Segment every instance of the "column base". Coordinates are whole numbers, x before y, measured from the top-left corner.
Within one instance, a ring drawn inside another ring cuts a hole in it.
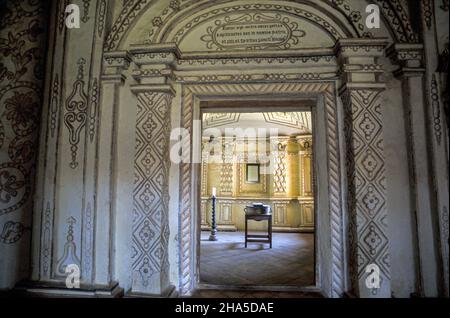
[[[66,288],[64,282],[43,282],[25,281],[16,285],[12,292],[18,296],[26,297],[47,298],[61,298],[65,297],[76,298],[114,298],[123,297],[124,291],[115,281],[108,286],[101,285],[85,286],[81,285],[78,289],[72,289]]]
[[[124,297],[125,298],[178,298],[179,296],[178,292],[175,287],[174,285],[170,285],[163,293],[159,294],[150,294],[135,292],[127,292]]]

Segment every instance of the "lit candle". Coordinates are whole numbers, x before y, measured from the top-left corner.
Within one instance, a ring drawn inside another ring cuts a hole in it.
[[[216,188],[214,187],[212,187],[212,196],[215,197],[216,197]]]

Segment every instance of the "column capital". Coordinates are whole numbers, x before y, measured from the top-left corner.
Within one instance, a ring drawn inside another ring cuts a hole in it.
[[[312,149],[312,136],[310,135],[305,135],[301,136],[296,136],[296,140],[300,147],[299,152],[300,153],[302,153],[306,151],[311,151]]]
[[[289,141],[290,136],[270,136],[269,138],[270,144],[276,145],[276,146],[278,150],[282,150],[284,151]]]
[[[354,83],[350,82],[350,83],[347,82],[342,85],[339,89],[339,96],[343,96],[343,95],[352,91],[364,91],[368,92],[377,91],[382,91],[386,89],[386,84],[384,83],[378,83],[374,82],[372,83],[368,82]]]
[[[354,83],[378,83],[380,76],[384,71],[382,65],[378,63],[378,59],[384,56],[386,46],[389,44],[386,38],[374,38],[372,39],[342,39],[337,42],[334,49],[340,65],[340,69],[339,73],[343,84]]]
[[[103,69],[102,80],[105,81],[123,83],[127,77],[122,73],[129,68],[132,60],[131,56],[128,51],[114,51],[110,52],[105,52],[103,56]]]
[[[389,57],[392,63],[397,65],[400,67],[394,72],[394,76],[398,77],[409,76],[421,76],[425,73],[425,68],[423,67],[424,55],[424,51],[423,44],[400,44],[396,43],[388,47],[386,51],[387,57]]]
[[[159,93],[168,94],[172,96],[176,96],[176,93],[172,85],[166,84],[138,84],[136,85],[132,85],[131,87],[131,91],[136,95],[144,93]]]
[[[180,52],[177,45],[169,43],[170,44],[164,44],[144,45],[134,46],[130,51],[136,67],[132,74],[133,78],[140,84],[167,84],[175,79],[174,71],[177,61],[180,57]]]
[[[340,58],[365,57],[380,57],[384,56],[384,52],[389,42],[388,42],[387,38],[357,38],[353,39],[339,39],[334,47],[335,55]]]

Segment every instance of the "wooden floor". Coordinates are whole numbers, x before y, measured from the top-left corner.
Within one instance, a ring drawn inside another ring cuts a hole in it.
[[[218,241],[208,241],[209,233],[203,231],[201,236],[200,265],[200,283],[205,284],[248,287],[253,286],[293,286],[297,287],[314,285],[314,234],[306,233],[273,233],[273,248],[269,250],[269,245],[261,243],[249,243],[248,248],[244,248],[244,232],[218,232]],[[222,290],[217,292],[226,292]]]

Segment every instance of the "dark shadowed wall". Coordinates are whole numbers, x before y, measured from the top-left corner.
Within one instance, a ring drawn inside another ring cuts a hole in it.
[[[43,81],[45,65],[45,53],[47,44],[46,35],[46,23],[48,19],[48,1],[34,0],[0,0],[0,289],[12,288],[16,282],[28,276],[30,264],[29,260],[30,248],[30,232],[33,210],[33,197],[36,153],[38,143]]]

